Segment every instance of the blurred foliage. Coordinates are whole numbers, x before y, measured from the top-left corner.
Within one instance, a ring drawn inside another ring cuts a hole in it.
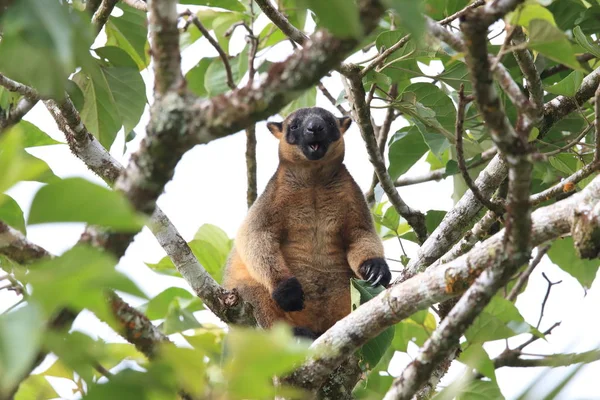
[[[58,396],[48,377],[70,380],[79,396],[90,399],[172,399],[182,390],[199,397],[218,399],[266,399],[278,395],[299,398],[303,393],[273,384],[272,376],[288,373],[309,354],[308,343],[296,341],[286,327],[279,326],[268,332],[201,323],[204,304],[188,290],[169,257],[147,265],[156,272],[180,279],[179,283],[150,298],[128,277],[115,268],[116,261],[105,252],[79,245],[60,256],[21,267],[1,256],[0,268],[13,274],[24,290],[24,302],[0,315],[0,397],[22,380],[15,400],[51,399]],[[104,28],[106,42],[95,43],[90,19],[81,1],[17,0],[0,16],[0,73],[37,89],[42,95],[62,99],[67,92],[81,114],[83,124],[108,150],[122,131],[126,142],[132,140],[148,102],[142,73],[150,64],[146,14],[119,1]],[[403,116],[405,124],[390,135],[385,151],[392,180],[409,173],[420,159],[433,170],[442,168],[454,183],[456,200],[465,192],[453,147],[458,87],[464,83],[467,95],[473,91],[463,56],[426,34],[423,14],[440,21],[467,6],[469,0],[385,0],[388,11],[373,34],[364,37],[356,1],[281,0],[277,2],[293,25],[304,30],[309,20],[339,36],[359,38],[362,48],[383,52],[409,33],[413,38],[390,55],[380,67],[365,74],[363,82],[367,91],[374,87],[374,107],[391,107]],[[63,145],[31,122],[23,121],[0,135],[0,194],[25,180],[42,183],[25,217],[22,206],[6,193],[0,195],[0,220],[26,235],[29,225],[52,222],[83,222],[118,231],[136,231],[146,223],[118,193],[79,178],[59,179],[45,162],[29,153],[33,147]],[[505,18],[509,24],[523,26],[538,69],[545,72],[561,64],[565,66],[544,77],[545,102],[559,95],[573,96],[587,73],[599,65],[600,2],[593,0],[529,1]],[[525,333],[544,336],[524,319],[514,304],[498,294],[466,332],[459,361],[468,367],[465,375],[435,395],[437,399],[503,399],[485,343]],[[48,324],[64,306],[74,311],[87,310],[115,327],[104,296],[108,289],[145,299],[138,308],[166,335],[175,334],[188,345],[162,345],[151,363],[132,344],[110,343],[77,331],[59,332]],[[353,391],[359,399],[380,399],[394,380],[388,369],[394,355],[425,344],[440,319],[425,309],[388,329],[365,345],[359,353],[367,377]],[[243,84],[247,78],[249,45],[232,55],[230,30],[245,29],[262,14],[259,8],[245,0],[183,0],[181,4],[204,6],[195,13],[228,55],[235,85]],[[591,162],[594,137],[588,134],[581,145],[565,149],[534,166],[534,190],[542,191]],[[202,265],[219,283],[233,241],[220,228],[205,223],[187,244]],[[529,140],[542,153],[565,147],[593,120],[593,108],[586,102],[579,111],[558,122],[541,138],[536,131]],[[204,56],[185,74],[189,90],[200,97],[212,97],[229,91],[222,59]],[[553,262],[589,289],[598,271],[599,260],[583,261],[576,257],[570,237],[555,241],[548,254]],[[475,105],[467,107],[464,143],[466,164],[474,174],[483,168],[481,154],[493,145]],[[376,190],[377,201],[372,210],[378,231],[384,240],[417,240],[410,227]],[[287,38],[270,22],[255,32],[261,54],[285,45]],[[353,310],[383,291],[355,279],[351,283]],[[317,87],[311,88],[280,111],[280,116],[317,103]],[[0,87],[0,119],[15,107],[22,97]],[[23,379],[41,353],[53,352],[57,359],[46,369]],[[192,24],[181,32],[180,45],[184,50],[201,40],[202,33]],[[520,87],[523,78],[514,57],[508,52],[501,60]],[[426,213],[428,233],[435,231],[446,212],[431,209]],[[548,399],[557,396],[580,366],[549,390]],[[513,125],[517,119],[517,110],[502,96],[506,111]],[[272,63],[263,57],[256,67],[259,74],[267,72]],[[498,39],[488,49],[497,55],[501,43]],[[334,93],[338,104],[345,104],[344,93]],[[588,53],[594,57],[579,63],[577,56]],[[395,85],[398,93],[390,99],[390,86]],[[398,257],[405,266],[409,258],[402,253]],[[475,371],[486,379],[472,380]],[[501,33],[496,25],[490,35]]]

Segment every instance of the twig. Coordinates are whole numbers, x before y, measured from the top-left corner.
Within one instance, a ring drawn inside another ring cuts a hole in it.
[[[554,150],[549,152],[543,153],[543,156],[548,157],[556,155],[561,153],[577,145],[586,135],[593,127],[593,125],[589,125],[574,139],[570,142]]]
[[[561,367],[581,363],[589,363],[600,360],[600,350],[593,350],[586,352],[580,353],[541,355],[537,357],[541,358],[528,359],[520,358],[520,354],[516,352],[510,353],[506,356],[500,356],[494,360],[494,366],[496,369],[504,367]]]
[[[541,338],[539,337],[541,336],[532,334],[530,339],[529,339],[520,345],[516,348],[514,350],[520,352],[528,346]],[[549,328],[545,331],[543,333],[544,336],[550,335],[554,329],[560,326],[562,322],[556,322]]]
[[[365,93],[361,78],[358,73],[360,69],[355,65],[346,65],[344,73],[347,79],[349,86],[346,91],[351,101],[355,117],[368,151],[370,160],[374,168],[382,187],[398,214],[405,218],[414,231],[419,241],[423,243],[427,237],[427,232],[425,224],[425,218],[422,213],[409,207],[403,200],[394,186],[385,166],[385,163],[379,151],[370,117],[370,111],[365,99]]]
[[[515,49],[513,53],[521,70],[523,73],[527,83],[527,89],[530,94],[530,98],[535,106],[536,111],[540,117],[543,110],[543,102],[544,92],[539,72],[538,72],[531,54],[527,49]],[[513,31],[513,44],[520,45],[526,43],[525,36],[521,27],[517,25]]]
[[[595,146],[594,161],[600,161],[600,84],[596,91],[594,96],[595,104]]]
[[[256,138],[255,125],[246,128],[246,153],[245,153],[247,173],[247,204],[249,209],[257,198],[257,173],[256,150],[256,145],[257,143]]]
[[[555,285],[562,283],[562,280],[555,282],[551,282],[548,278],[544,272],[542,272],[542,275],[547,282],[548,283],[547,290],[542,303],[538,322],[535,328],[539,328],[540,325],[543,317],[546,304],[550,294],[551,288]]]
[[[317,85],[318,88],[322,93],[330,102],[333,106],[334,105],[343,116],[349,116],[350,114],[341,104],[337,104],[337,100],[333,97],[326,87],[321,83],[323,82],[319,82]]]
[[[385,158],[385,146],[387,142],[392,122],[396,119],[398,115],[394,109],[391,107],[386,111],[386,115],[383,123],[378,131],[377,138],[377,146],[382,158]],[[370,187],[366,194],[366,198],[369,205],[374,204],[375,200],[374,191],[379,180],[376,173],[374,171],[372,178],[372,182]],[[389,95],[391,99],[395,99],[397,95],[397,84],[391,85]]]
[[[575,190],[577,182],[578,183],[600,169],[600,161],[595,161],[583,167],[572,175],[553,186],[541,192],[535,194],[530,197],[531,204],[535,206],[556,196],[562,193],[566,193]]]
[[[530,263],[525,271],[520,275],[518,280],[507,297],[505,298],[511,302],[516,299],[522,289],[527,283],[531,274],[540,262],[549,249],[551,245],[546,245],[538,248],[537,253],[534,259]]]
[[[193,13],[188,9],[180,14],[188,17],[188,21],[191,20],[192,22],[209,42],[212,46],[218,53],[221,59],[225,69],[226,73],[227,80],[226,82],[229,88],[234,89],[236,86],[234,82],[232,70],[230,65],[228,56],[220,45],[210,34],[210,33],[204,26],[194,13]],[[251,56],[250,59],[254,59]]]
[[[571,68],[563,64],[559,64],[548,68],[541,72],[540,76],[542,80],[543,79],[564,71],[570,70]],[[584,63],[593,59],[596,58],[593,54],[586,53],[578,56],[576,58],[579,63]]]
[[[300,30],[295,27],[288,21],[286,17],[271,5],[270,0],[255,0],[261,9],[270,20],[287,36],[295,42],[302,45],[309,40],[309,37]]]
[[[502,215],[504,212],[504,208],[501,203],[497,203],[483,196],[476,185],[474,183],[468,172],[464,158],[463,145],[463,128],[465,109],[468,102],[472,101],[472,97],[464,95],[464,84],[461,84],[458,95],[458,103],[456,123],[455,127],[457,159],[458,167],[467,186],[480,203],[490,210],[494,212],[498,215]]]
[[[0,115],[0,134],[4,130],[20,122],[23,117],[37,104],[37,100],[33,101],[26,97],[24,97],[19,101],[15,107],[9,110],[8,114],[5,119]]]
[[[112,378],[114,375],[107,369],[98,362],[95,362],[94,364],[94,368],[102,375],[108,379]]]
[[[410,39],[410,35],[405,35],[397,42],[388,49],[384,51],[379,55],[368,65],[361,71],[361,77],[363,77],[370,71],[382,63],[393,53],[405,45]],[[462,9],[442,20],[438,22],[441,25],[446,25],[461,17],[463,15],[470,10],[481,6],[485,4],[485,0],[477,0]]]

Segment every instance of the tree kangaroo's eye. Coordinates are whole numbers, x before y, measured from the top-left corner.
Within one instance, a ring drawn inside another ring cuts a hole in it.
[[[291,130],[295,130],[298,129],[298,125],[294,124],[295,125],[291,125],[290,128]]]

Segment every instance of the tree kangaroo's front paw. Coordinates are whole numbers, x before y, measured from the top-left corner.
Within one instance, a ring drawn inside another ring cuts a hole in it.
[[[388,266],[386,262],[383,258],[373,258],[366,260],[360,265],[359,272],[365,280],[367,280],[374,287],[380,284],[385,287],[389,285],[391,278],[391,273]]]
[[[272,294],[272,297],[279,306],[282,309],[287,312],[292,311],[301,311],[304,307],[304,293],[300,283],[296,277],[292,277],[278,284]]]

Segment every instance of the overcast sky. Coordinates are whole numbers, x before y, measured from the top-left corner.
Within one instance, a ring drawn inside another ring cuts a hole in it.
[[[243,132],[191,149],[177,166],[174,179],[168,184],[158,203],[186,240],[191,240],[197,229],[204,223],[216,224],[233,237],[246,212],[245,136]],[[518,298],[517,306],[527,321],[535,326],[539,317],[541,304],[547,285],[541,274],[545,272],[552,281],[563,280],[561,284],[553,287],[540,328],[542,332],[559,320],[563,322],[546,340],[539,340],[526,349],[531,353],[545,354],[591,350],[599,346],[600,323],[597,318],[600,301],[600,290],[598,282],[585,294],[578,282],[551,263],[546,257],[532,275],[527,291]],[[184,281],[155,274],[143,262],[157,262],[165,254],[148,229],[144,227],[119,263],[119,269],[134,279],[147,294],[152,296],[171,286],[186,287]],[[430,209],[449,210],[452,206],[452,183],[450,179],[401,188],[399,193],[409,205],[425,212]],[[83,224],[68,223],[28,226],[28,238],[55,254],[60,254],[75,244],[83,229]],[[102,184],[69,150],[66,144],[30,149],[32,154],[45,160],[56,174],[62,178],[80,176]],[[345,135],[346,147],[345,163],[358,184],[366,191],[371,183],[372,170],[358,128],[354,124]],[[258,190],[260,194],[277,167],[277,141],[262,122],[257,125]],[[600,372],[600,362],[585,367],[563,392],[559,399],[600,399],[597,381]],[[515,369],[504,368],[496,371],[501,390],[507,399],[516,398],[536,377],[547,371],[541,368]],[[111,341],[124,341],[89,313],[83,313],[76,321],[74,328]],[[24,118],[38,126],[56,140],[64,141],[64,137],[42,104],[38,105]],[[203,38],[183,52],[183,67],[186,72],[201,58],[217,56],[216,52]],[[122,154],[123,136],[121,131],[112,149],[111,154],[125,165],[131,152],[137,150],[148,120],[147,109],[137,128],[138,137],[128,145],[126,154]],[[34,195],[42,184],[23,181],[8,191],[27,214]],[[538,388],[543,393],[569,372],[570,368],[556,368],[547,375]],[[409,347],[409,355],[397,353],[390,370],[396,376],[417,352],[417,346]],[[282,43],[258,59],[284,60],[292,49],[288,43]],[[342,87],[338,74],[322,81],[336,98]],[[238,29],[232,39],[231,52],[237,54],[245,45],[242,29]],[[385,242],[387,258],[399,259],[400,251],[396,239]],[[0,311],[7,308],[18,299],[10,293],[0,290]],[[494,357],[505,349],[505,340],[485,345],[490,356]],[[53,382],[62,397],[73,398],[69,385],[60,379]],[[443,383],[447,384],[463,371],[464,366],[456,361]],[[152,71],[148,69],[141,72],[146,82],[148,99],[152,98]],[[338,114],[337,110],[318,92],[317,105]],[[426,172],[430,166],[421,160],[409,173]],[[409,256],[416,254],[416,245],[405,241],[404,246]],[[508,341],[513,347],[528,339],[527,334]],[[399,118],[393,125],[391,133],[407,123]],[[263,15],[257,22],[255,31],[259,33],[265,23]],[[380,124],[384,110],[374,110],[375,116]],[[200,312],[201,319],[215,321],[205,312]],[[389,261],[391,269],[399,269],[402,265]],[[140,299],[128,298],[134,306],[140,304]],[[105,39],[101,36],[96,42],[99,47]],[[436,72],[433,63],[429,72]],[[356,60],[368,58],[361,54]]]

